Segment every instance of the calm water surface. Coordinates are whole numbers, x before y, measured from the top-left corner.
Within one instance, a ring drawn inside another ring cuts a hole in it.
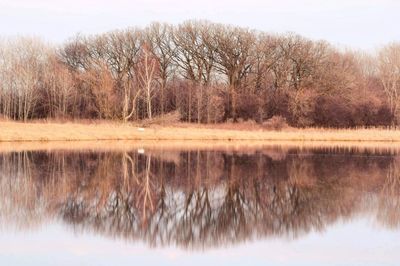
[[[29,151],[0,153],[0,265],[245,265],[398,265],[400,257],[400,156],[397,151],[332,148],[301,148],[268,147],[257,150],[230,151],[217,150],[137,149],[124,152],[74,151]]]

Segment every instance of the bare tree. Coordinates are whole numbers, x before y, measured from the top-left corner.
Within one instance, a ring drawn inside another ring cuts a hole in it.
[[[64,118],[68,116],[69,106],[72,105],[72,98],[75,92],[74,87],[72,76],[69,69],[65,65],[60,62],[54,53],[50,53],[50,54],[45,66],[45,70],[43,74],[43,92],[45,96],[41,103],[45,107],[47,108],[48,116],[50,117],[57,118],[61,117]]]
[[[7,47],[3,51],[1,71],[4,79],[2,80],[3,102],[2,102],[4,114],[10,118],[26,121],[32,117],[38,101],[39,92],[41,85],[41,78],[43,74],[43,69],[47,59],[47,54],[48,48],[37,39],[29,38],[19,38],[7,41]]]
[[[158,70],[157,65],[157,60],[152,54],[146,43],[144,43],[142,49],[142,53],[140,67],[138,70],[139,81],[141,89],[144,91],[146,100],[147,112],[148,118],[152,120],[152,98],[154,97],[155,83],[155,78],[157,70]]]
[[[161,96],[160,102],[161,116],[163,116],[165,111],[165,91],[168,81],[173,74],[174,70],[173,63],[173,59],[175,56],[175,48],[172,42],[172,26],[167,24],[153,23],[146,29],[146,33],[147,43],[152,53],[156,58],[158,62],[158,67],[159,71],[157,71],[158,76],[157,79],[160,84],[160,92]]]
[[[188,98],[188,121],[192,121],[192,112],[193,96],[192,89],[194,88],[198,90],[197,97],[197,121],[200,122],[201,118],[201,111],[203,95],[203,89],[208,87],[211,81],[212,71],[215,64],[215,47],[213,44],[212,34],[213,28],[212,24],[204,22],[189,21],[178,26],[174,33],[173,41],[176,48],[176,56],[174,57],[174,61],[183,77],[192,83],[189,89]]]
[[[393,125],[397,125],[399,116],[398,112],[400,96],[400,43],[393,43],[386,46],[380,50],[378,57],[378,64],[379,76],[389,103],[390,111],[394,118],[395,118],[392,122]]]
[[[249,30],[241,28],[217,24],[215,26],[215,31],[213,35],[215,47],[217,64],[216,67],[218,71],[226,76],[229,87],[229,104],[230,108],[229,112],[234,121],[238,120],[236,111],[237,107],[237,96],[238,90],[242,84],[242,82],[250,70],[253,63],[254,55],[254,46],[256,38],[255,33]]]

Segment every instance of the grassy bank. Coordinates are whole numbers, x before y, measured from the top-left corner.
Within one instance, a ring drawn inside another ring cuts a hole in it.
[[[156,141],[160,140],[175,141],[240,141],[256,141],[260,142],[271,141],[311,141],[322,142],[326,141],[333,142],[400,142],[400,130],[372,129],[348,129],[338,130],[316,129],[287,129],[280,131],[267,131],[256,127],[247,129],[240,125],[226,125],[208,126],[192,124],[176,124],[169,126],[152,125],[145,128],[139,128],[138,125],[102,122],[100,123],[54,123],[38,122],[30,123],[8,122],[0,122],[0,142],[43,141],[84,141],[107,140],[137,140]]]

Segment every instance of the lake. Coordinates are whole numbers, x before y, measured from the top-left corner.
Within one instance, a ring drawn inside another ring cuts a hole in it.
[[[8,150],[0,152],[0,265],[250,265],[398,265],[400,258],[400,156],[398,149],[384,149],[341,147],[303,147],[271,145],[259,148],[188,148],[159,146],[113,149]]]

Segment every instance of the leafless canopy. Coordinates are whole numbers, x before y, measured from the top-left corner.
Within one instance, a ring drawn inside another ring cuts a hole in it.
[[[377,126],[396,126],[400,118],[399,108],[400,70],[400,45],[394,42],[381,49],[377,55],[367,55],[352,51],[341,51],[323,41],[313,41],[292,33],[281,35],[254,31],[249,29],[203,21],[187,21],[176,26],[158,23],[154,23],[143,29],[132,28],[88,36],[76,35],[58,47],[52,47],[36,39],[22,38],[0,41],[0,114],[7,119],[24,120],[43,118],[114,119],[127,122],[156,117],[178,110],[182,121],[202,123],[215,123],[227,121],[252,120],[262,124],[273,117],[283,117],[290,125],[299,127],[314,126],[338,127]]]

